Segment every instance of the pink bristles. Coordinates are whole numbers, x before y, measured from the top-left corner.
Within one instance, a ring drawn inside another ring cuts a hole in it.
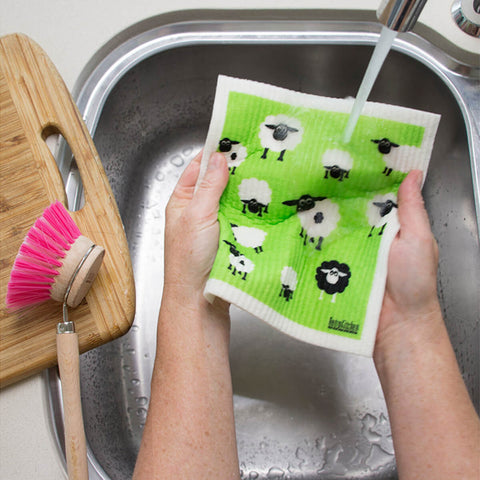
[[[53,242],[55,246],[59,248],[64,250],[68,250],[71,244],[58,232],[42,217],[35,222],[34,227],[37,231],[45,236],[45,238],[49,243]]]
[[[55,277],[59,274],[58,269],[62,264],[61,260],[81,233],[61,203],[57,201],[46,209],[43,214],[35,223],[28,233],[20,248],[14,263],[7,289],[6,302],[8,308],[17,309],[43,302],[49,299],[51,288],[55,281]]]
[[[47,222],[71,244],[82,234],[61,203],[57,201],[44,211],[43,217]]]
[[[37,260],[42,264],[50,264],[55,267],[61,267],[62,263],[51,255],[49,255],[48,251],[37,245],[33,246],[27,243],[23,243],[20,248],[19,253],[26,257]]]
[[[55,256],[61,258],[65,257],[65,250],[61,246],[54,243],[52,239],[43,232],[37,229],[35,224],[29,232],[24,242],[28,242],[27,244],[32,246],[34,248],[47,252],[47,256]]]
[[[40,278],[49,277],[58,275],[58,271],[51,268],[47,265],[36,262],[29,258],[21,256],[17,256],[11,276],[16,273],[21,274],[28,276],[33,277],[32,280],[37,281],[37,276],[40,276]]]
[[[7,288],[6,303],[8,308],[13,309],[18,309],[45,301],[49,299],[51,287],[55,281],[54,278],[59,272],[54,270],[33,262],[28,257],[17,256],[11,274],[9,283]]]
[[[24,290],[19,290],[13,293],[10,293],[7,299],[7,305],[12,309],[19,309],[27,307],[33,305],[45,302],[50,298],[50,286],[47,290],[41,291],[35,284],[35,288],[29,288],[26,286]]]

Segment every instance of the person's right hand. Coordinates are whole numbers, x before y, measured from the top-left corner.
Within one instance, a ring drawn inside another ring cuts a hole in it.
[[[377,333],[376,350],[384,343],[388,343],[391,336],[405,333],[412,334],[412,329],[417,327],[411,323],[425,322],[430,318],[438,319],[440,310],[437,293],[438,246],[433,236],[421,192],[422,172],[418,170],[410,172],[400,186],[398,193],[398,216],[400,224],[400,230],[392,243],[389,255],[387,280],[383,304]]]

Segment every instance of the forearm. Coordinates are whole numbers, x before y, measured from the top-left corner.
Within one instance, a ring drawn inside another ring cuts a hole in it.
[[[234,424],[231,380],[228,356],[229,336],[229,326],[228,311],[225,305],[212,306],[202,298],[193,301],[169,291],[164,296],[158,323],[157,352],[152,382],[152,390],[148,416],[134,476],[135,480],[163,478],[208,479],[212,478],[239,479],[239,473]]]
[[[438,480],[475,480],[479,478],[480,438],[480,424],[461,376],[439,308],[425,319],[417,319],[411,323],[412,330],[404,328],[399,317],[386,336],[377,343],[374,359],[388,407],[399,475],[401,480],[425,479],[430,478]]]

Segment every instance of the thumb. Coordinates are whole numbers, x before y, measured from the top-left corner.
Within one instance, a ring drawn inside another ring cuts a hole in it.
[[[400,236],[419,236],[423,237],[432,236],[428,215],[424,205],[424,201],[421,192],[423,173],[419,170],[412,170],[403,181],[398,191],[398,216],[400,224]]]
[[[229,174],[226,159],[222,153],[214,152],[209,159],[204,177],[200,182],[194,196],[194,200],[196,204],[196,209],[201,216],[207,216],[218,211],[218,206],[220,198],[228,182]]]

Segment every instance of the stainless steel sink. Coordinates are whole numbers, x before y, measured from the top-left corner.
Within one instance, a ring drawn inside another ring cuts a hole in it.
[[[136,278],[137,310],[134,325],[127,335],[81,356],[82,401],[89,448],[90,479],[127,479],[131,477],[148,409],[155,344],[155,330],[162,289],[164,206],[182,170],[203,144],[208,126],[218,73],[266,82],[307,93],[338,97],[355,95],[381,27],[375,22],[315,20],[315,16],[296,20],[290,15],[277,12],[274,19],[226,21],[224,12],[217,20],[151,25],[124,34],[90,70],[77,97],[112,186],[125,225]],[[372,360],[309,346],[290,338],[237,309],[232,309],[231,360],[240,467],[243,479],[397,479],[391,433],[384,399]],[[369,99],[440,113],[442,117],[423,194],[440,249],[439,292],[448,329],[469,391],[478,409],[480,396],[479,321],[480,316],[479,189],[479,67],[459,62],[425,40],[411,33],[397,39]],[[48,376],[54,425],[60,439],[62,427],[58,377],[53,369]],[[75,167],[66,155],[62,163],[71,200],[81,202],[81,192]]]

